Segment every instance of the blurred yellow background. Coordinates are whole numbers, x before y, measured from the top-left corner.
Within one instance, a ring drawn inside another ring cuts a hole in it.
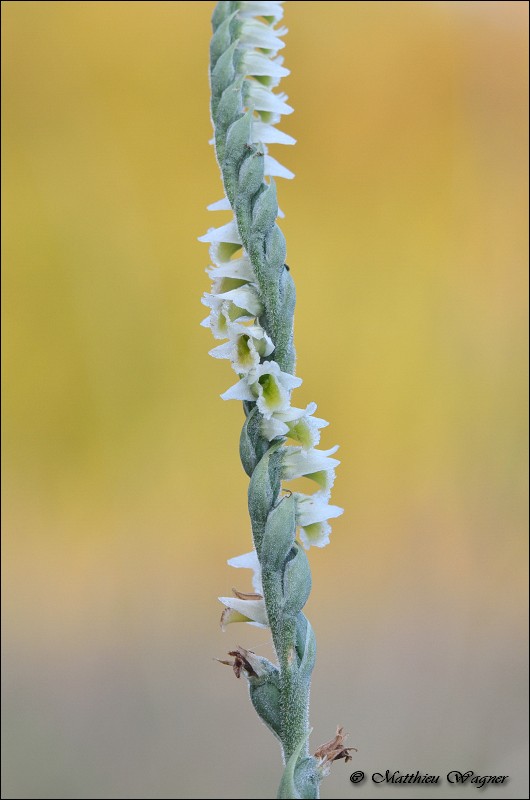
[[[245,478],[237,454],[242,408],[218,397],[234,380],[226,363],[210,359],[211,337],[200,326],[208,253],[196,237],[227,218],[204,209],[223,194],[211,146],[207,68],[212,2],[3,2],[4,217],[4,788],[5,798],[100,798],[273,797],[280,769],[278,748],[249,705],[245,685],[213,660],[238,643],[270,656],[266,632],[242,626],[220,633],[217,595],[228,593],[235,579],[225,560],[250,548]],[[282,84],[296,111],[282,126],[299,144],[273,153],[298,176],[278,186],[290,266],[297,286],[298,406],[314,399],[330,424],[322,445],[341,444],[341,461],[333,498],[346,512],[334,523],[331,547],[310,553],[315,585],[307,609],[317,634],[319,653],[312,692],[313,749],[344,724],[357,751],[352,765],[336,765],[323,788],[324,797],[403,797],[403,789],[350,785],[348,768],[445,773],[452,769],[510,775],[510,785],[486,790],[489,797],[527,797],[525,757],[526,299],[527,4],[520,2],[287,2],[286,64],[293,72]],[[449,797],[449,790],[418,788],[414,797]],[[452,787],[451,798],[470,797],[476,789]]]

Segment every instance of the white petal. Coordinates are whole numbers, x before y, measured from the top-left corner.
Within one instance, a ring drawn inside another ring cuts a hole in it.
[[[250,388],[247,380],[243,378],[224,392],[220,397],[224,400],[232,399],[244,401],[253,401],[256,399]]]
[[[255,550],[251,551],[251,552],[229,559],[227,564],[235,568],[244,568],[253,570],[252,585],[256,593],[263,594],[263,591],[261,577],[261,567]]]
[[[289,170],[272,157],[268,155],[264,155],[264,175],[266,176],[283,177],[281,178],[291,179],[295,177],[294,173]]]
[[[297,142],[294,138],[276,128],[272,125],[257,120],[252,123],[252,129],[251,138],[254,143],[260,142],[266,144],[278,144],[293,145]]]
[[[252,315],[257,316],[262,312],[263,307],[255,289],[248,285],[245,285],[240,287],[218,295],[218,298],[225,300],[229,300],[237,306],[250,312]]]
[[[253,51],[248,51],[244,57],[244,69],[248,75],[259,76],[284,77],[290,74],[290,71],[265,55],[261,53]]]
[[[222,210],[231,210],[231,206],[229,200],[225,197],[220,200],[213,203],[207,206],[207,210],[213,211]]]
[[[294,407],[290,407],[289,409],[276,415],[275,416],[283,422],[287,423],[300,418],[307,413],[307,409],[302,409]]]
[[[261,364],[257,370],[256,377],[258,378],[266,374],[271,374],[278,378],[282,385],[289,391],[300,386],[303,382],[302,379],[289,373],[282,372],[278,364],[274,361],[266,361]]]
[[[234,220],[218,228],[210,228],[207,233],[200,237],[197,239],[202,242],[224,242],[237,244],[241,244],[241,241],[235,220]]]
[[[233,278],[253,282],[255,278],[250,262],[245,256],[225,263],[220,266],[214,267],[206,270],[212,280],[216,280],[222,278]]]
[[[209,351],[209,355],[219,359],[229,359],[231,356],[232,346],[232,342],[227,342],[216,347]]]
[[[261,423],[261,430],[264,437],[269,441],[271,441],[277,437],[286,435],[289,431],[288,426],[273,416],[269,419],[263,419]]]
[[[206,306],[212,309],[217,310],[221,308],[222,304],[222,300],[220,300],[218,296],[211,293],[205,292],[201,298],[201,303]]]
[[[232,558],[227,560],[227,564],[235,568],[246,568],[254,570],[261,570],[256,551],[252,551]]]
[[[262,339],[262,348],[260,349],[260,353],[262,357],[266,357],[270,355],[274,350],[275,346],[272,340],[265,331],[262,331],[262,337],[254,333],[250,334],[255,338]]]

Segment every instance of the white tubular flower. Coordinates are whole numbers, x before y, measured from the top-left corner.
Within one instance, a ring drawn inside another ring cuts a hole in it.
[[[257,627],[265,628],[269,626],[265,605],[263,597],[259,596],[259,599],[248,599],[248,597],[218,597],[219,601],[225,606],[221,616],[221,626],[224,630],[228,624],[236,622],[246,622]]]
[[[320,429],[328,425],[328,421],[313,416],[317,407],[315,403],[310,403],[306,409],[290,408],[286,411],[276,413],[268,420],[263,419],[261,428],[263,435],[270,441],[279,436],[286,436],[300,443],[305,450],[317,445],[320,440]]]
[[[258,293],[254,287],[248,284],[245,284],[227,291],[222,291],[214,295],[217,300],[226,301],[230,301],[235,307],[247,312],[252,317],[258,316],[263,312],[263,307]],[[222,279],[228,281],[232,279]]]
[[[271,417],[273,413],[285,410],[290,407],[290,394],[293,389],[299,387],[302,383],[302,379],[282,371],[277,363],[273,361],[267,361],[260,365],[253,374],[255,381],[252,385],[253,392],[257,392],[257,407],[266,419]]]
[[[335,477],[335,469],[333,468],[307,474],[306,477],[316,482],[319,487],[319,491],[325,492],[329,494],[334,485]]]
[[[256,111],[262,111],[286,115],[293,113],[294,109],[286,103],[287,98],[286,93],[275,94],[266,87],[258,83],[249,82],[246,98],[246,105],[249,107],[253,106]]]
[[[291,74],[287,68],[283,67],[281,63],[260,52],[249,50],[243,58],[243,69],[250,75],[263,77],[281,78]]]
[[[287,179],[291,179],[295,177],[294,173],[285,167],[272,157],[268,155],[265,155],[264,160],[264,176],[281,177]]]
[[[238,280],[241,282],[255,282],[255,275],[250,261],[247,254],[243,251],[241,255],[237,258],[231,258],[236,251],[242,249],[233,243],[213,242],[210,246],[210,258],[213,266],[206,269],[207,273],[214,282],[214,287],[219,286],[218,280],[225,278],[230,278]],[[214,292],[219,290],[215,287]]]
[[[210,305],[211,309],[209,316],[201,322],[201,326],[210,328],[215,339],[226,339],[229,335],[230,328],[233,323],[231,319],[231,303],[219,303],[217,306],[206,301],[206,296],[202,301],[205,305]]]
[[[310,549],[311,546],[322,548],[326,546],[330,543],[330,539],[331,527],[327,521],[321,521],[300,528],[300,538],[303,545],[306,550]]]
[[[328,473],[336,468],[341,463],[336,459],[330,457],[338,450],[338,445],[326,451],[320,451],[313,448],[305,450],[301,447],[290,446],[285,448],[285,453],[283,459],[283,467],[282,476],[284,480],[290,480],[305,476],[319,482],[315,477],[317,474],[321,480],[321,473]],[[332,478],[328,478],[327,480],[332,482]]]
[[[338,517],[343,513],[343,509],[337,506],[329,505],[329,492],[319,492],[311,495],[296,494],[297,504],[297,524],[300,528],[300,538],[306,550],[312,546],[323,547],[329,543],[329,535],[331,528],[326,520]]]
[[[225,606],[221,616],[221,626],[224,630],[227,625],[234,622],[247,622],[257,627],[268,627],[269,625],[264,599],[262,595],[257,593],[241,593],[234,589],[235,597],[218,597],[219,601]]]
[[[254,20],[246,17],[242,26],[240,37],[240,42],[242,46],[250,48],[258,48],[268,51],[273,58],[278,51],[284,48],[285,44],[281,38],[287,33],[287,29],[283,28],[275,29],[268,25],[258,20]]]
[[[229,359],[235,372],[240,375],[245,375],[252,371],[257,369],[261,358],[270,355],[274,349],[272,341],[260,325],[246,326],[235,323],[229,328],[230,341],[210,350],[209,354],[216,358]]]
[[[302,384],[301,379],[288,373],[282,372],[278,364],[273,361],[265,361],[257,367],[244,378],[221,395],[222,399],[233,399],[255,401],[260,412],[266,419],[270,419],[275,412],[286,411],[290,405],[290,392]]]
[[[252,285],[231,277],[220,277],[214,281],[212,292],[203,294],[202,303],[210,309],[210,315],[200,323],[204,327],[210,327],[215,339],[225,339],[241,332],[241,322],[252,320],[262,312],[263,308],[256,288]]]
[[[221,296],[205,293],[202,299],[203,304],[210,308],[210,315],[201,322],[202,327],[210,327],[214,338],[219,339],[224,339],[229,338],[233,327],[243,321],[253,320],[254,316],[249,310],[233,303],[229,297],[227,300],[225,295]],[[245,299],[240,294],[239,300]]]
[[[256,552],[252,551],[228,560],[228,564],[236,568],[252,569],[253,573],[252,583],[255,593],[243,593],[233,588],[234,597],[219,597],[220,602],[225,606],[221,618],[221,625],[223,629],[232,622],[247,622],[258,627],[268,627],[268,621],[263,594],[260,564]]]
[[[283,132],[278,130],[272,125],[264,122],[257,121],[252,124],[252,140],[254,143],[273,144],[277,144],[293,145],[297,142],[294,138]]]

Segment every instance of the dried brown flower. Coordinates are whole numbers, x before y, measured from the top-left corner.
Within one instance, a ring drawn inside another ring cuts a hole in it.
[[[245,671],[249,677],[258,677],[259,673],[255,670],[258,668],[258,663],[254,653],[239,646],[235,650],[229,651],[228,655],[233,657],[233,661],[218,659],[217,660],[221,663],[232,667],[237,678],[240,678],[242,671]]]
[[[334,738],[320,746],[315,753],[315,757],[319,759],[322,766],[328,765],[328,769],[332,762],[340,759],[344,759],[346,763],[353,759],[349,751],[357,749],[353,747],[345,747],[344,743],[348,734],[344,734],[344,727],[337,727],[337,731]]]

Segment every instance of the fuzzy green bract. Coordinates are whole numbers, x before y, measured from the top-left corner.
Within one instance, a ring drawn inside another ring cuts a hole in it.
[[[221,343],[210,352],[214,357],[228,359],[238,379],[221,397],[242,401],[246,417],[240,439],[241,462],[250,480],[248,496],[254,551],[229,560],[232,567],[252,569],[254,591],[223,598],[223,626],[235,620],[270,628],[278,662],[258,671],[238,665],[248,680],[253,707],[281,743],[285,767],[278,797],[317,798],[323,771],[319,760],[309,754],[309,690],[316,649],[314,633],[302,611],[311,590],[310,564],[297,536],[305,549],[324,546],[329,542],[330,520],[343,510],[328,503],[338,461],[331,457],[336,448],[324,452],[316,449],[325,420],[314,417],[315,403],[299,409],[291,404],[291,394],[302,382],[295,374],[293,331],[295,289],[291,271],[285,265],[287,243],[277,223],[279,216],[275,178],[293,178],[292,173],[268,153],[269,145],[295,143],[293,138],[276,128],[283,115],[292,113],[285,94],[274,90],[288,71],[283,65],[282,2],[218,2],[213,13],[210,52],[211,109],[216,154],[223,178],[224,197],[208,207],[214,211],[231,211],[232,219],[201,237],[210,247],[212,289],[202,298],[210,313],[203,323]],[[304,475],[315,481],[315,490],[311,495],[290,491],[285,483]]]

